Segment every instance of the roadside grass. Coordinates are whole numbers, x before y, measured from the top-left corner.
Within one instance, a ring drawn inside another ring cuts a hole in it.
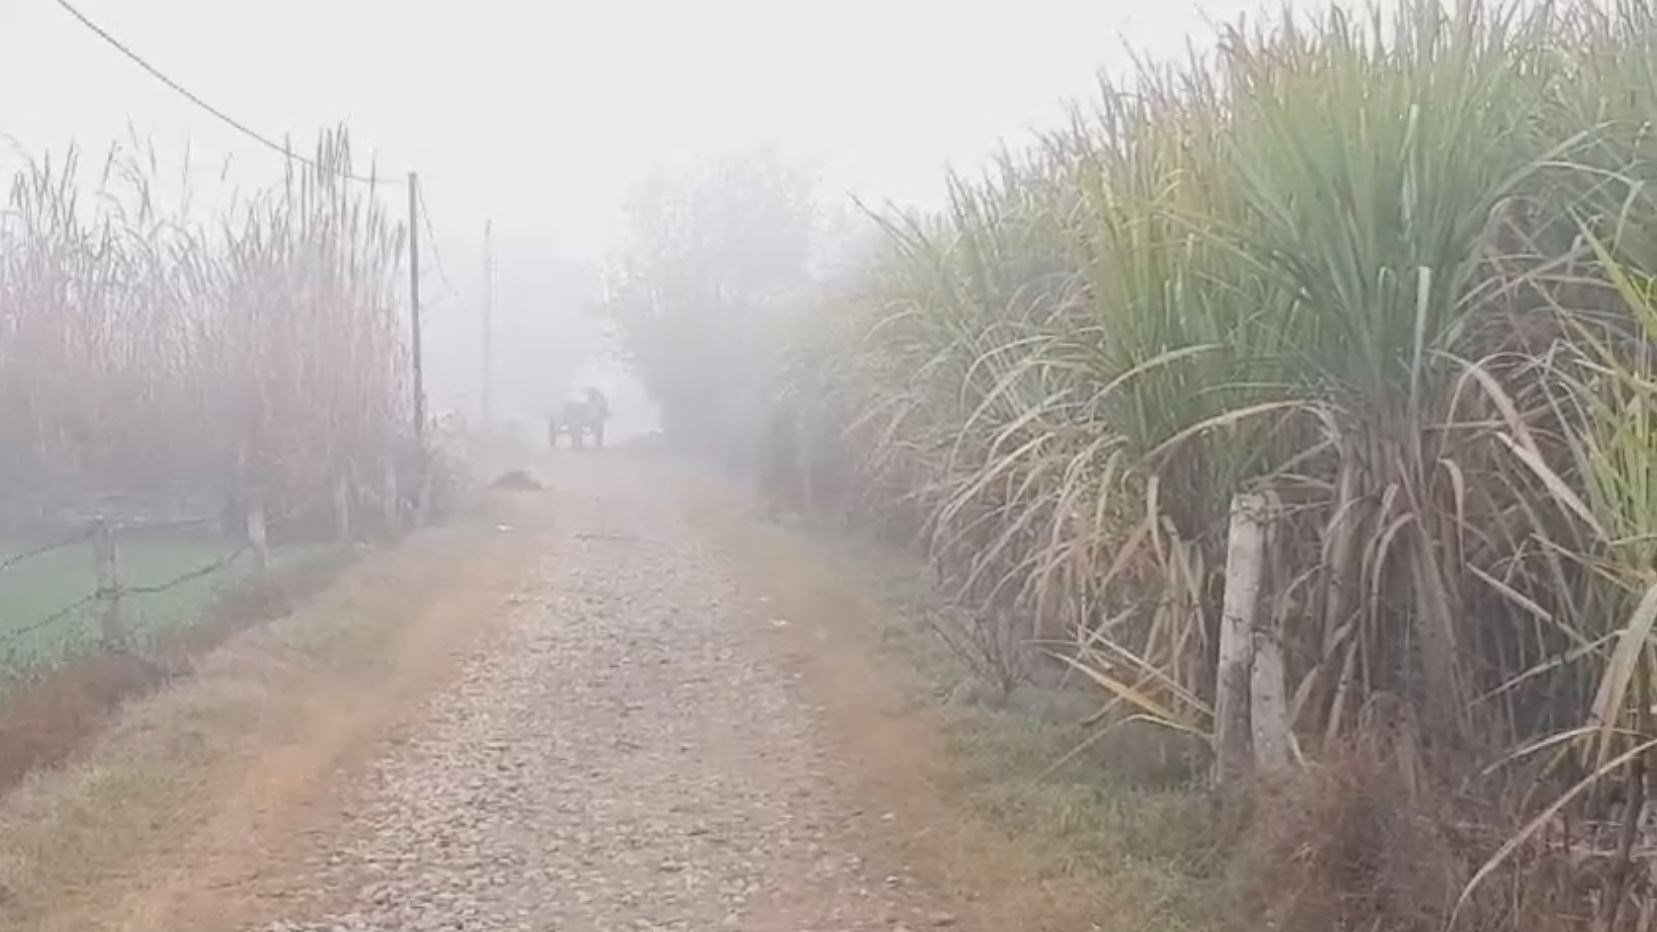
[[[1235,855],[1241,827],[1203,787],[1204,758],[1181,737],[1151,725],[1121,725],[1102,736],[1089,722],[1101,709],[1099,694],[1047,667],[1006,693],[987,682],[936,633],[955,612],[932,583],[930,569],[912,554],[862,534],[814,526],[775,530],[792,541],[772,541],[778,549],[795,546],[827,576],[859,581],[873,601],[865,632],[893,666],[914,676],[911,700],[942,724],[950,768],[949,799],[1013,842],[996,856],[1006,858],[1005,872],[1026,880],[1025,903],[1009,907],[1029,928],[1115,932],[1233,932],[1258,926],[1245,907],[1246,886]]]
[[[896,650],[932,678],[952,751],[962,774],[963,797],[988,819],[1034,844],[1036,877],[1093,886],[1092,927],[1119,932],[1240,929],[1237,915],[1227,908],[1237,895],[1228,866],[1228,836],[1213,800],[1182,771],[1177,752],[1157,734],[1130,726],[1088,745],[1095,732],[1083,724],[1096,707],[1081,711],[1082,690],[1068,685],[1017,687],[1004,698],[983,690],[961,690],[972,675],[915,616],[941,608],[922,602],[906,604],[896,622],[907,626],[891,635]]]

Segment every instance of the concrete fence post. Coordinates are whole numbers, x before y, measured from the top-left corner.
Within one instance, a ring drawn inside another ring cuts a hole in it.
[[[106,647],[119,647],[125,645],[127,638],[123,615],[123,597],[115,535],[108,521],[101,516],[95,522],[92,539],[97,589],[97,599],[101,604],[100,626],[102,639]]]
[[[415,513],[415,525],[424,526],[430,522],[433,502],[433,472],[431,459],[423,450],[420,455],[420,476]]]
[[[1255,643],[1254,630],[1264,563],[1264,496],[1253,493],[1239,493],[1232,499],[1228,541],[1216,687],[1216,778],[1221,787],[1231,785],[1250,774],[1253,761],[1250,710]]]
[[[385,536],[389,541],[398,535],[400,526],[398,479],[394,457],[388,455],[385,459],[382,480],[382,504]]]
[[[258,583],[262,586],[269,582],[269,552],[267,528],[267,516],[263,492],[257,487],[249,489],[246,498],[246,533],[248,542],[253,552]]]
[[[1257,616],[1253,629],[1253,666],[1251,678],[1250,715],[1254,766],[1259,773],[1269,774],[1289,769],[1299,758],[1289,720],[1289,701],[1283,656],[1282,618],[1279,611],[1269,611]],[[1266,501],[1264,545],[1267,551],[1273,551],[1278,530],[1279,502],[1274,496]]]
[[[333,506],[336,537],[340,544],[349,544],[353,538],[350,487],[348,472],[342,471],[335,479],[333,490]]]

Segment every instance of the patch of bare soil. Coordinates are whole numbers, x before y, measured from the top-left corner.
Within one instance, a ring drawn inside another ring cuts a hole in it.
[[[35,769],[60,764],[109,720],[122,701],[154,690],[168,679],[166,668],[146,658],[109,650],[95,650],[48,671],[24,673],[0,692],[0,792],[12,787]]]

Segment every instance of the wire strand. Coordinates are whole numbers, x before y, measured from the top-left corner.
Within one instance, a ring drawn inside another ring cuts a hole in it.
[[[73,536],[42,545],[13,555],[0,561],[0,573],[28,560],[56,550],[76,545],[88,539],[92,536],[90,531],[82,531]]]
[[[68,617],[78,610],[91,604],[99,598],[99,593],[95,592],[25,626],[11,630],[4,637],[0,637],[0,646],[9,646]]]
[[[199,567],[181,574],[163,583],[141,586],[123,586],[119,591],[121,595],[141,596],[161,593],[190,581],[205,577],[233,563],[249,550],[248,546],[243,546],[223,556]]]
[[[110,529],[118,535],[155,533],[182,530],[207,526],[221,519],[215,516],[199,515],[190,517],[177,518],[158,521],[140,520],[118,523]]]
[[[210,104],[159,70],[118,39],[90,19],[67,0],[54,0],[57,4],[87,28],[155,78],[200,108],[251,139],[289,159],[296,161],[317,170],[337,175],[342,178],[372,185],[395,183],[395,179],[359,175],[326,166],[316,160],[296,153],[289,147],[278,143]]]
[[[420,185],[416,189],[419,211],[423,219],[435,266],[440,280],[451,297],[457,301],[461,298],[447,275],[438,241],[431,221],[430,212],[425,199],[424,186]]]

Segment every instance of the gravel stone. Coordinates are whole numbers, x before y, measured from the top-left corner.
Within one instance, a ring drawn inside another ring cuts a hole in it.
[[[456,682],[429,701],[417,724],[351,788],[351,820],[319,844],[306,883],[318,902],[347,905],[321,916],[285,919],[257,927],[265,932],[610,932],[614,930],[883,930],[964,925],[910,881],[873,872],[849,827],[868,817],[826,779],[835,764],[790,673],[755,644],[775,623],[759,598],[739,590],[732,571],[677,513],[669,492],[628,483],[626,493],[558,495],[558,528],[537,574],[506,602],[500,634],[462,662]]]

